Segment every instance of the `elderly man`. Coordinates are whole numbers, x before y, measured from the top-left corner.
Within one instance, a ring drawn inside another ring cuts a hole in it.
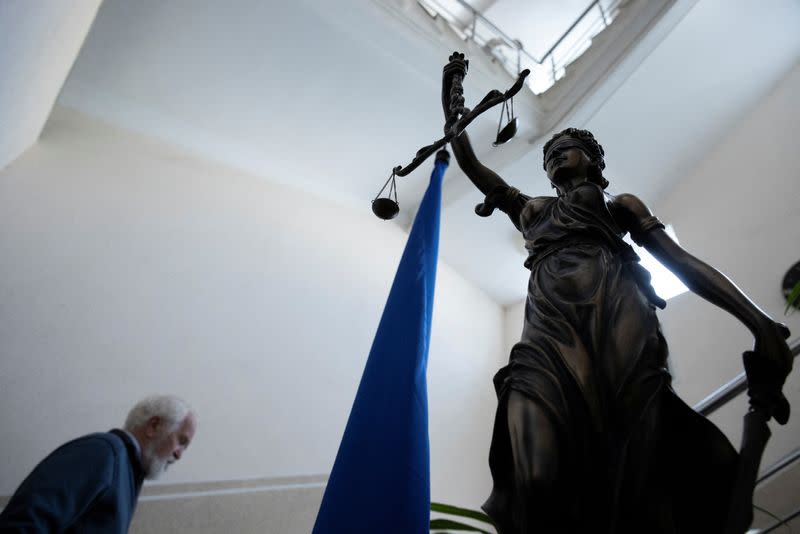
[[[123,429],[114,429],[106,433],[94,433],[76,439],[61,446],[44,459],[21,484],[0,515],[0,533],[126,533],[129,527],[143,479],[154,479],[160,476],[170,464],[179,459],[192,440],[197,426],[197,419],[186,402],[174,396],[153,396],[145,399],[135,405],[128,415]]]

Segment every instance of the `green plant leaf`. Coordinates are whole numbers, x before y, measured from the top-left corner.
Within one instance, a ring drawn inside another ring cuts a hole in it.
[[[492,534],[489,532],[470,525],[446,519],[433,519],[430,523],[430,530],[433,531],[452,530],[457,531],[466,531],[477,532],[485,534]]]
[[[495,526],[493,522],[486,514],[481,511],[463,508],[441,503],[431,502],[431,511],[475,519]]]
[[[787,314],[792,306],[800,299],[800,282],[798,282],[793,288],[789,294],[786,299],[786,306],[784,314]]]

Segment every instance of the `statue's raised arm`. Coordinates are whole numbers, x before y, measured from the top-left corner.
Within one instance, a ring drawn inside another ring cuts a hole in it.
[[[495,208],[499,208],[507,214],[514,225],[520,228],[519,218],[523,208],[530,198],[507,184],[499,175],[479,161],[473,149],[467,132],[462,128],[458,134],[452,137],[450,144],[459,166],[473,183],[486,197],[484,202],[476,206],[475,211],[480,216],[490,216]],[[460,125],[459,117],[469,117],[488,108],[487,104],[495,105],[516,93],[528,72],[524,70],[514,86],[505,94],[495,90],[489,92],[478,106],[472,111],[464,107],[463,82],[467,72],[469,63],[461,53],[455,52],[449,57],[449,63],[443,68],[442,87],[442,105],[446,121],[444,129],[446,134],[452,135]]]
[[[442,89],[442,105],[446,121],[444,129],[447,135],[460,116],[468,114],[470,110],[464,107],[463,82],[467,72],[469,63],[461,53],[455,52],[449,57],[449,63],[443,68]],[[485,195],[490,194],[497,186],[507,186],[506,182],[498,175],[479,161],[474,152],[466,131],[462,132],[449,141],[459,166],[480,191]],[[486,98],[496,97],[502,94],[498,91],[491,91]]]
[[[418,150],[413,160],[406,166],[399,165],[393,168],[393,174],[397,176],[406,176],[420,165],[423,161],[450,142],[464,131],[466,127],[480,115],[489,109],[510,99],[522,89],[525,80],[530,73],[528,68],[519,73],[517,80],[505,93],[495,90],[489,91],[475,108],[471,110],[463,107],[463,97],[454,109],[457,113],[450,113],[449,106],[445,113],[447,118],[444,137],[429,145],[423,147]],[[455,52],[451,58],[451,63],[454,56],[460,56],[460,62],[463,66],[462,75],[450,77],[452,81],[460,86],[466,71],[467,62],[462,54]],[[452,72],[460,70],[453,67]]]

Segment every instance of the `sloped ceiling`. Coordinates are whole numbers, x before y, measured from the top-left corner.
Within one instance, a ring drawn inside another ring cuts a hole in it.
[[[439,89],[441,68],[451,51],[449,41],[433,39],[378,3],[349,0],[331,3],[308,0],[278,3],[241,0],[233,4],[208,0],[144,1],[105,0],[58,102],[102,119],[184,147],[231,166],[322,195],[352,209],[365,210],[394,165],[407,163],[418,148],[441,136]],[[661,42],[649,42],[650,55],[631,53],[639,68],[628,68],[620,86],[590,115],[574,112],[572,125],[591,128],[605,146],[612,191],[634,191],[653,205],[729,126],[754,105],[800,57],[800,4],[792,0],[775,0],[767,10],[758,2],[699,1],[675,3],[688,12],[671,32],[652,32]],[[454,165],[446,182],[441,251],[443,259],[500,303],[507,304],[524,298],[525,275],[521,242],[507,221],[497,215],[488,220],[475,217],[473,207],[481,199]],[[529,194],[550,194],[541,171],[540,143],[521,137],[501,149],[490,149],[495,116],[480,118],[470,129],[479,154],[513,184]],[[425,165],[399,183],[405,225],[425,186],[429,165]],[[485,91],[486,80],[474,77],[466,82],[467,101],[477,100]],[[396,2],[403,9],[419,9],[414,2]]]
[[[0,170],[16,158],[37,140],[50,113],[51,109],[94,19],[101,0],[82,0],[74,2],[65,2],[58,0],[39,0],[32,2],[21,0],[11,0],[0,3],[0,33],[3,45],[0,49],[0,66],[2,73],[0,90]]]

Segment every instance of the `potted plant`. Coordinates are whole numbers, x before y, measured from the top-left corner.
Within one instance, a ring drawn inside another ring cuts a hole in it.
[[[460,519],[466,518],[478,521],[486,525],[481,525],[482,528],[458,520],[443,518],[435,518],[430,520],[430,531],[433,533],[442,533],[454,531],[463,531],[476,532],[486,534],[494,534],[496,531],[493,523],[489,516],[481,511],[469,509],[441,503],[431,502],[431,511],[456,517]],[[484,530],[489,527],[492,530]]]

